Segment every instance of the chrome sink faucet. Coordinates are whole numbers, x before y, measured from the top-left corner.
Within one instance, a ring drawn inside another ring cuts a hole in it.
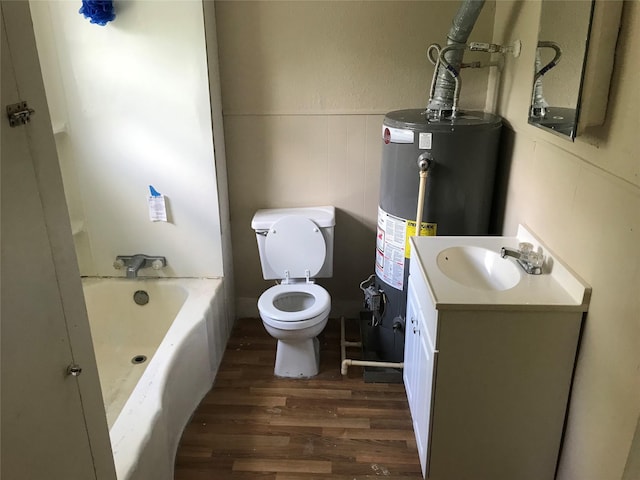
[[[166,266],[166,258],[162,256],[152,256],[141,254],[127,256],[123,255],[117,256],[113,265],[115,269],[119,269],[126,268],[126,277],[130,279],[136,279],[140,269],[150,267],[156,270],[158,270]]]
[[[529,274],[538,275],[542,273],[542,266],[544,262],[544,255],[541,253],[533,251],[533,244],[526,242],[521,242],[517,250],[503,246],[500,253],[502,258],[511,257],[515,258],[518,264]]]

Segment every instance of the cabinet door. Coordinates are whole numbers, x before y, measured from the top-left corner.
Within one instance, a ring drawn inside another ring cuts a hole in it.
[[[419,308],[413,285],[410,279],[408,283],[408,292],[406,316],[404,361],[403,378],[407,397],[412,417],[415,417],[415,405],[417,365],[418,341],[417,333],[418,325]]]
[[[419,329],[417,333],[416,358],[416,364],[415,405],[415,412],[414,427],[423,475],[426,476],[428,471],[428,452],[431,417],[432,398],[435,360],[436,353],[428,336],[427,330],[423,322],[424,320],[421,316],[419,319]]]
[[[434,343],[429,334],[429,330],[426,325],[426,318],[424,313],[421,309],[417,292],[422,289],[416,287],[416,280],[409,277],[408,286],[406,325],[404,381],[410,408],[415,436],[423,474],[426,476],[428,461],[428,447],[430,424],[434,366]],[[436,312],[428,312],[433,316]]]

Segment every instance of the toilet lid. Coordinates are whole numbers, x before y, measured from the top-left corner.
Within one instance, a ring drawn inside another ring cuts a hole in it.
[[[265,240],[265,252],[267,261],[274,271],[285,279],[287,270],[289,278],[305,278],[307,269],[309,277],[314,277],[320,270],[324,263],[326,255],[326,244],[320,228],[311,220],[303,216],[293,215],[295,216],[286,216],[275,222],[269,230]]]
[[[273,286],[266,290],[258,299],[258,308],[262,316],[265,315],[271,319],[283,322],[299,322],[308,320],[318,316],[328,311],[331,305],[331,299],[329,293],[322,287],[316,284],[302,283],[295,284],[281,284]],[[311,301],[304,308],[293,311],[277,307],[279,298],[290,296],[308,296],[312,297]]]

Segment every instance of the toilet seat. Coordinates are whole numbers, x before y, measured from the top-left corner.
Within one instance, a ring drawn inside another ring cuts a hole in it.
[[[296,283],[294,284],[284,284],[276,285],[266,290],[258,299],[258,308],[263,320],[267,321],[275,327],[290,330],[304,328],[316,322],[319,317],[327,317],[331,304],[329,293],[323,288],[317,284],[305,283]],[[276,306],[289,296],[310,296],[313,301],[308,307],[293,311],[289,311],[279,308]],[[266,316],[268,320],[264,320]]]

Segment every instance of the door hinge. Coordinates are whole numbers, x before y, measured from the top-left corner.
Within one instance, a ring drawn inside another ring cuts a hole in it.
[[[35,110],[29,108],[26,101],[22,101],[17,103],[9,105],[6,108],[10,126],[14,127],[26,124],[30,122],[31,116],[33,114],[35,114]]]

